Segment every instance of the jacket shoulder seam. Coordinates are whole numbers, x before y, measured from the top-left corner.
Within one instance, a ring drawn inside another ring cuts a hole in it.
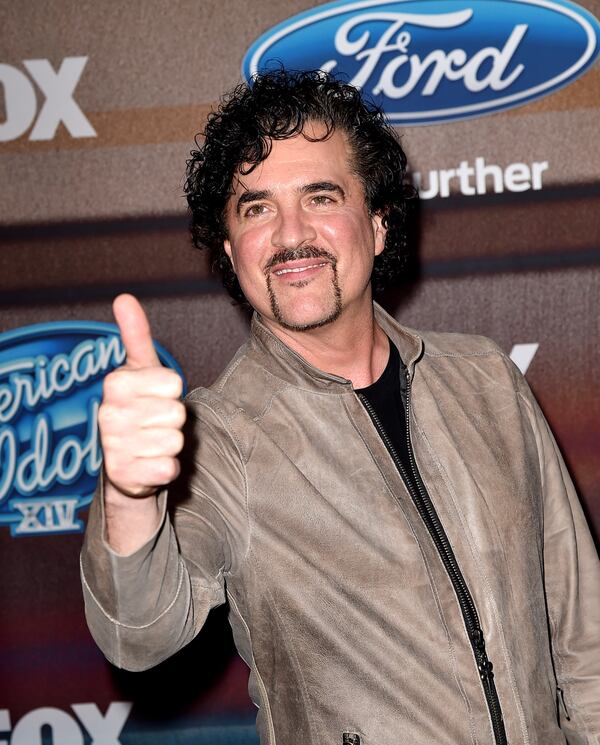
[[[467,352],[461,352],[425,351],[423,356],[432,357],[439,357],[462,358],[476,357],[497,356],[502,357],[503,353],[498,349],[488,349],[486,350]]]
[[[236,406],[236,411],[232,414],[228,414],[214,401],[209,402],[198,399],[192,399],[195,405],[202,406],[214,415],[222,426],[225,433],[234,445],[241,461],[244,466],[244,480],[246,480],[246,469],[245,465],[246,461],[241,443],[231,430],[231,422],[234,416],[243,410]],[[193,411],[194,416],[201,421],[199,416]]]
[[[238,357],[230,362],[230,363],[220,376],[215,385],[215,390],[222,394],[223,390],[229,379],[241,363],[245,356],[245,353],[240,353]]]

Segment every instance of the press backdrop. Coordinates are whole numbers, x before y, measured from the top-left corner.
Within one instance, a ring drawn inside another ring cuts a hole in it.
[[[0,426],[1,596],[0,741],[16,745],[102,743],[169,743],[173,732],[201,744],[254,742],[254,713],[246,692],[247,670],[233,652],[225,609],[215,611],[199,638],[176,658],[147,673],[133,674],[112,669],[91,641],[84,623],[77,560],[97,445],[84,420],[92,415],[102,373],[118,361],[118,352],[98,363],[101,347],[78,348],[89,355],[86,370],[66,380],[74,349],[86,339],[110,339],[111,330],[90,322],[111,323],[110,301],[119,291],[133,292],[144,301],[156,338],[182,369],[189,387],[210,384],[248,334],[246,317],[228,301],[204,256],[190,246],[182,187],[185,161],[206,116],[222,92],[240,81],[242,59],[252,43],[272,26],[319,4],[307,0],[180,0],[175,4],[154,0],[58,0],[52,3],[2,1],[0,72],[0,305]],[[582,76],[554,93],[522,106],[464,120],[401,128],[402,140],[425,196],[412,214],[412,255],[404,284],[384,297],[384,305],[402,322],[413,327],[485,334],[496,340],[521,365],[560,443],[595,532],[600,531],[599,443],[600,435],[600,69],[597,62]],[[45,453],[18,472],[18,461],[43,445],[42,428],[50,438]],[[42,377],[59,358],[67,361],[52,385]],[[79,417],[73,440],[65,445],[70,411]],[[582,0],[581,6],[600,18],[599,0]],[[63,443],[61,469],[52,460],[52,450]]]

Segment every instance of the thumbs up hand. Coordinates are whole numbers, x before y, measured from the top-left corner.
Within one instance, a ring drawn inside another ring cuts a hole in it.
[[[128,359],[124,366],[106,376],[103,391],[103,400],[98,416],[100,433],[104,456],[104,467],[108,482],[104,497],[114,505],[124,498],[140,498],[155,495],[161,487],[173,480],[179,474],[179,463],[176,456],[181,451],[184,441],[182,429],[186,416],[184,404],[179,400],[182,392],[182,381],[178,374],[160,364],[153,345],[149,323],[142,307],[132,295],[121,295],[114,300],[113,309]]]

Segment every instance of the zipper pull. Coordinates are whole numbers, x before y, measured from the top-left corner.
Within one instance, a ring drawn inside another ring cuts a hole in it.
[[[485,640],[481,628],[475,628],[471,633],[471,639],[474,646],[478,651],[484,655],[486,655]]]
[[[482,630],[479,628],[474,628],[470,635],[474,648],[477,654],[477,663],[480,676],[483,681],[490,681],[494,678],[493,669],[493,663],[488,659],[485,645],[485,641]]]
[[[557,686],[556,690],[559,695],[559,700],[561,704],[562,702],[562,708],[564,712],[566,720],[570,722],[570,718],[569,714],[564,698],[564,692],[562,688]]]
[[[493,669],[493,665],[491,661],[485,656],[478,662],[478,667],[482,680],[491,681],[494,677]]]

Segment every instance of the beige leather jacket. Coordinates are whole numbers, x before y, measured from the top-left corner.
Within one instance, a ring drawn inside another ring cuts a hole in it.
[[[315,369],[285,346],[255,318],[251,337],[215,384],[188,396],[193,432],[185,478],[170,498],[172,513],[148,544],[129,557],[116,557],[103,540],[101,499],[92,506],[81,563],[88,621],[95,639],[113,664],[137,670],[153,666],[186,644],[200,629],[210,608],[228,599],[237,648],[251,669],[250,692],[259,709],[257,724],[263,745],[494,745],[489,709],[455,590],[430,535],[370,417],[347,381]],[[377,308],[378,321],[397,346],[412,378],[410,425],[416,463],[475,604],[483,632],[510,745],[600,745],[600,565],[574,490],[546,423],[521,375],[493,343],[481,337],[433,333],[417,337]]]

